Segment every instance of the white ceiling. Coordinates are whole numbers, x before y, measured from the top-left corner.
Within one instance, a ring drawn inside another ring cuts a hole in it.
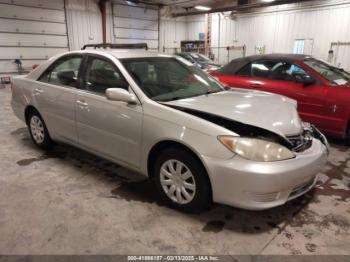
[[[207,6],[216,7],[220,6],[221,7],[231,5],[229,6],[235,5],[237,1],[221,0],[149,0],[143,2],[149,2],[162,4],[168,6],[174,6],[187,8],[192,7],[198,5],[203,5]]]

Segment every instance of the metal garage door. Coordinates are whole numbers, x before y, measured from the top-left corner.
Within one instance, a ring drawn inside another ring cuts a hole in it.
[[[53,1],[49,0],[0,0],[0,73],[17,73],[17,67],[13,60],[20,59],[24,70],[27,71],[31,69],[34,64],[39,64],[48,58],[54,55],[68,50],[68,43],[66,21],[64,4],[64,0],[57,0]]]
[[[154,7],[137,7],[126,5],[124,1],[114,0],[112,9],[113,15],[113,23],[114,43],[147,43],[149,49],[158,50],[159,36],[159,10]]]

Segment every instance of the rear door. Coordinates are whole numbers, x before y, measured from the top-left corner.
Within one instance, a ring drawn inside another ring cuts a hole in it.
[[[77,136],[75,124],[75,102],[76,98],[78,81],[77,80],[83,56],[74,54],[75,55],[67,55],[54,62],[42,75],[35,84],[34,96],[38,109],[44,120],[49,130],[50,134],[56,138],[70,142],[77,143]]]
[[[103,155],[109,158],[126,163],[132,166],[138,167],[140,159],[141,132],[143,115],[142,106],[139,104],[129,104],[125,102],[113,101],[107,99],[105,93],[106,89],[111,88],[124,88],[131,92],[128,84],[114,62],[105,57],[96,55],[87,56],[82,75],[81,84],[81,90],[77,93],[76,106],[77,130],[78,134],[79,144],[85,148]]]

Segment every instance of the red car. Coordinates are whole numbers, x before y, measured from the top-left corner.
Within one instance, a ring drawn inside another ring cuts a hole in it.
[[[253,89],[281,94],[297,100],[299,114],[304,121],[312,123],[327,134],[345,139],[350,143],[350,74],[342,69],[334,67],[327,63],[306,55],[284,54],[273,54],[269,55],[258,55],[235,59],[225,66],[211,74],[217,78],[227,86],[232,87]]]

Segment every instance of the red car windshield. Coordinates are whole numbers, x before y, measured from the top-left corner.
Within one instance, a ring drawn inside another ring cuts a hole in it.
[[[326,63],[319,60],[313,59],[308,59],[303,61],[304,63],[313,69],[321,75],[331,83],[331,84],[336,85],[344,85],[350,82],[350,73],[349,73],[344,70],[340,68],[338,68]]]

